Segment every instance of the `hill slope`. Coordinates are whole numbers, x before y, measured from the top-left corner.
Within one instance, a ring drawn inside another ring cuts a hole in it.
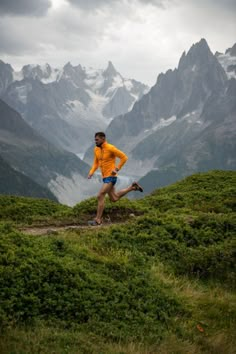
[[[8,163],[3,160],[0,155],[0,194],[7,195],[12,195],[25,196],[39,198],[46,198],[51,199],[55,201],[57,200],[55,196],[48,189],[44,188],[32,180],[28,177],[13,169]]]
[[[116,204],[107,204],[106,215],[114,216],[136,214],[127,223],[92,229],[66,230],[47,237],[27,236],[13,229],[7,224],[2,224],[0,231],[0,298],[1,304],[0,321],[2,329],[0,337],[0,349],[8,353],[18,350],[28,354],[34,350],[40,352],[99,353],[184,353],[233,353],[235,348],[236,310],[235,227],[235,210],[236,172],[213,171],[208,173],[193,175],[175,184],[157,191],[141,200],[135,201],[124,200]],[[86,215],[91,218],[96,210],[96,198],[82,202],[73,208],[65,208],[52,202],[45,202],[45,212],[50,213],[52,218],[65,220],[77,218],[78,223]],[[34,209],[35,217],[43,212],[43,200],[39,209]],[[10,207],[1,220],[10,220]],[[39,201],[30,200],[31,206]]]

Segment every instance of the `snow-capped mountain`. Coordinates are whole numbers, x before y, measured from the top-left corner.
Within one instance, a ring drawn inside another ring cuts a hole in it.
[[[41,197],[43,196],[52,199],[56,197],[61,203],[73,205],[97,192],[99,180],[95,178],[88,183],[87,176],[90,168],[87,164],[72,153],[56,147],[42,137],[27,124],[17,112],[0,99],[0,163],[5,162],[0,171],[4,174],[1,178],[1,193],[5,194],[30,195]],[[30,190],[27,190],[27,183]]]
[[[25,65],[20,72],[15,72],[9,64],[5,64],[1,60],[0,65],[0,97],[12,107],[18,111],[27,122],[43,136],[48,140],[57,146],[82,155],[93,140],[95,131],[100,131],[105,129],[114,116],[125,113],[132,109],[134,103],[146,93],[149,88],[145,85],[134,80],[127,79],[123,78],[121,74],[117,72],[112,63],[110,61],[106,70],[97,70],[90,68],[85,68],[80,65],[72,66],[69,62],[61,69],[56,69],[47,64],[43,66],[37,65]]]
[[[210,50],[205,40],[201,40],[200,42],[192,46],[187,54],[184,52],[180,59],[178,68],[173,70],[169,70],[164,74],[159,75],[156,83],[151,89],[148,94],[144,95],[134,106],[131,112],[113,119],[107,129],[107,133],[112,141],[117,144],[127,147],[127,151],[131,152],[139,143],[150,135],[156,132],[171,126],[183,118],[193,116],[199,118],[204,104],[213,91],[220,89],[227,82],[227,77],[224,70]]]
[[[159,75],[156,83],[147,94],[134,104],[133,109],[129,112],[113,119],[106,131],[107,139],[122,149],[129,155],[129,161],[122,171],[128,175],[136,174],[140,178],[149,172],[156,170],[154,187],[160,186],[160,178],[168,183],[195,172],[210,169],[236,169],[236,82],[234,78],[229,79],[217,56],[213,55],[205,39],[203,39],[198,43],[194,44],[187,53],[182,54],[177,68]],[[85,161],[90,162],[92,157],[90,149],[85,156]],[[232,51],[228,54],[232,57]]]
[[[236,169],[236,81],[235,76],[236,54],[236,45],[226,50],[225,55],[217,52],[214,56],[204,38],[191,47],[187,53],[183,53],[176,69],[160,74],[155,85],[148,91],[148,87],[133,80],[124,79],[109,61],[106,71],[67,64],[61,69],[53,69],[47,64],[43,66],[24,66],[20,72],[15,72],[10,65],[0,62],[0,96],[20,113],[27,122],[60,150],[64,148],[82,155],[93,141],[95,131],[106,130],[107,139],[129,155],[129,160],[122,170],[126,182],[132,177],[141,178],[146,191],[165,185],[192,173],[212,169]],[[39,177],[46,179],[42,182],[56,195],[59,200],[71,204],[79,188],[84,198],[93,195],[98,187],[96,180],[87,186],[83,174],[88,172],[88,164],[82,171],[74,170],[75,157],[67,175],[67,168],[60,166],[59,172],[54,168],[48,179],[47,170]],[[10,154],[12,162],[3,153],[3,158],[15,168],[25,157],[26,149],[20,145],[23,152],[22,156],[17,153],[19,146]],[[91,148],[86,152],[84,161],[90,164],[93,157]],[[28,175],[40,183],[31,173],[35,173],[33,168],[28,170]],[[7,141],[4,134],[3,152]],[[66,162],[67,154],[65,159],[60,155],[60,161]]]

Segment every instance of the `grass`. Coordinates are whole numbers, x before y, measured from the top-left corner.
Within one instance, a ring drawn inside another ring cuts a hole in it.
[[[32,224],[63,222],[78,220],[82,223],[96,211],[96,199],[92,198],[72,208],[31,199],[6,199],[4,211],[4,199],[0,198],[2,221],[0,228],[0,352],[7,353],[120,353],[143,354],[153,353],[190,354],[194,353],[235,354],[236,309],[235,276],[235,206],[234,197],[236,172],[214,171],[209,173],[195,175],[166,188],[157,191],[141,200],[135,201],[122,200],[119,204],[107,204],[106,215],[118,222],[105,228],[87,228],[63,230],[50,236],[26,236],[15,228],[20,225],[28,225],[29,208],[33,205]],[[25,219],[20,219],[21,205],[25,206]],[[17,212],[11,220],[12,209]],[[136,216],[129,218],[130,212]],[[122,216],[126,223],[121,224]]]

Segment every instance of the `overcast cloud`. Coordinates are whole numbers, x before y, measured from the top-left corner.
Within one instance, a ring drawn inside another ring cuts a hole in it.
[[[83,8],[92,10],[104,7],[112,7],[115,5],[120,3],[124,6],[126,6],[131,3],[136,3],[137,6],[139,2],[140,3],[144,5],[148,5],[151,4],[158,7],[164,7],[166,3],[171,2],[173,2],[173,0],[122,0],[108,0],[110,1],[104,0],[92,0],[88,1],[80,0],[68,0],[68,2],[80,8]]]
[[[188,51],[192,44],[197,42],[202,38],[206,39],[213,53],[217,50],[223,52],[236,42],[236,27],[235,22],[236,0],[231,0],[82,0],[0,0],[0,59],[12,65],[15,70],[20,70],[23,65],[31,63],[43,64],[47,62],[54,67],[60,67],[69,61],[74,65],[80,64],[86,67],[105,68],[110,59],[116,68],[124,77],[136,79],[150,85],[154,84],[159,73],[176,67],[183,50]]]
[[[1,0],[0,3],[0,11],[1,15],[7,14],[12,15],[26,15],[41,16],[45,15],[48,10],[51,6],[51,1],[49,0]]]

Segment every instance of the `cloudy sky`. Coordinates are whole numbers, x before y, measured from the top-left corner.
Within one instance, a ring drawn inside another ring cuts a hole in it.
[[[230,0],[0,0],[0,59],[12,65],[15,70],[20,70],[23,65],[31,63],[43,64],[47,62],[54,67],[61,67],[69,61],[74,65],[80,64],[85,67],[106,68],[107,63],[110,59],[118,71],[126,78],[133,78],[153,86],[159,73],[176,67],[183,50],[188,51],[192,44],[197,42],[202,38],[206,39],[213,53],[217,50],[223,52],[236,42],[236,0]]]

